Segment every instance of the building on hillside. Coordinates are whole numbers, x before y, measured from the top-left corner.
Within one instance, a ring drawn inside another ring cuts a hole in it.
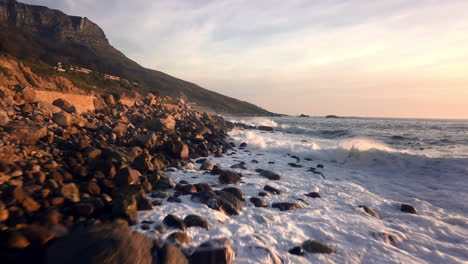
[[[120,77],[114,76],[108,74],[104,74],[104,79],[119,81],[122,79]]]
[[[75,72],[79,72],[87,74],[92,73],[92,70],[76,66],[71,65],[70,67],[70,71]]]
[[[66,71],[63,67],[63,66],[62,62],[57,62],[57,66],[53,68],[57,71],[60,72],[66,72]]]

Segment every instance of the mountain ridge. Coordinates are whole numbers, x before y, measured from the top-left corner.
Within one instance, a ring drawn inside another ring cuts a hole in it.
[[[51,66],[59,62],[69,65],[76,65],[88,68],[94,71],[121,77],[132,81],[136,81],[140,84],[136,92],[158,92],[166,96],[178,97],[183,94],[194,106],[205,110],[224,114],[241,115],[272,115],[274,114],[255,105],[208,90],[190,82],[182,80],[162,72],[145,68],[127,57],[111,45],[104,32],[99,26],[86,17],[70,16],[58,10],[50,9],[46,7],[25,4],[12,0],[0,0],[0,52],[12,55],[17,58],[43,62]]]

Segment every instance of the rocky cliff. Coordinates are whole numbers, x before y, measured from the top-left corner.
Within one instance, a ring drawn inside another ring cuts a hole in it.
[[[50,9],[46,7],[28,5],[20,3],[15,0],[0,0],[0,53],[7,54],[23,60],[45,63],[52,66],[59,61],[69,65],[76,65],[87,68],[97,72],[106,73],[139,83],[136,92],[158,92],[163,95],[177,97],[184,94],[195,107],[199,107],[213,112],[240,115],[272,115],[268,111],[249,103],[225,96],[205,89],[197,85],[171,76],[161,72],[145,68],[128,58],[110,44],[101,28],[87,18],[69,16],[60,11]],[[116,91],[106,91],[114,93]]]

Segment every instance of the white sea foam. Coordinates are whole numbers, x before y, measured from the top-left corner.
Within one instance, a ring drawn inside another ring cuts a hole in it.
[[[233,122],[237,122],[252,126],[265,126],[276,127],[278,126],[277,122],[274,121],[270,119],[263,117],[244,118],[240,118],[228,117],[227,120]]]
[[[432,158],[425,155],[417,155],[408,150],[395,149],[379,140],[364,138],[333,140],[305,135],[276,132],[272,133],[253,130],[235,130],[230,135],[237,146],[242,142],[248,143],[246,150],[236,149],[236,154],[219,158],[210,157],[213,163],[227,168],[241,161],[246,162],[247,170],[233,169],[243,174],[243,182],[232,186],[242,189],[246,196],[245,207],[240,215],[229,217],[202,204],[190,202],[190,196],[182,196],[182,204],[164,202],[153,211],[140,213],[140,219],[160,222],[169,213],[183,217],[189,214],[199,214],[207,218],[211,225],[209,230],[190,228],[187,234],[193,238],[193,243],[186,248],[190,252],[199,244],[209,239],[225,237],[232,239],[237,256],[235,263],[274,263],[268,251],[274,252],[286,263],[457,263],[468,263],[468,158]],[[289,254],[288,250],[299,245],[306,239],[315,239],[331,245],[338,252],[329,255],[313,254],[298,256]],[[219,184],[217,177],[197,170],[187,170],[171,173],[176,181],[185,180],[191,183],[205,182],[215,185]],[[257,195],[266,184],[281,189],[284,193],[265,198],[269,208],[256,208],[247,199]],[[271,203],[278,202],[298,202],[302,208],[294,211],[281,212],[271,207]],[[269,181],[255,172],[256,168],[269,169],[282,175],[281,181]],[[411,204],[418,210],[417,216],[399,211],[401,203]],[[366,214],[358,205],[367,205],[380,214],[381,219],[374,218]],[[379,234],[390,233],[398,241],[396,246],[386,243]],[[307,171],[311,167],[315,167],[319,164],[324,165],[323,173],[327,179]],[[322,199],[307,198],[304,194],[312,191],[320,191]],[[299,156],[301,168],[290,167],[287,163],[296,162],[293,155]],[[254,158],[259,163],[251,163]],[[162,236],[167,237],[172,230]]]

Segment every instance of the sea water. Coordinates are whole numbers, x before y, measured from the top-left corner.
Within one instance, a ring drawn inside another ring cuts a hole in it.
[[[256,126],[261,125],[271,126],[275,131],[269,132],[251,129],[230,131],[230,140],[238,146],[243,142],[248,143],[245,149],[236,148],[220,158],[210,157],[213,163],[227,168],[240,162],[245,162],[246,169],[231,169],[243,174],[242,183],[233,186],[241,189],[246,195],[245,207],[240,215],[231,217],[190,200],[190,196],[182,196],[181,204],[165,202],[153,211],[141,213],[140,219],[160,222],[169,213],[183,217],[189,214],[199,214],[207,218],[211,226],[209,230],[190,228],[188,232],[194,241],[186,247],[189,252],[205,240],[229,237],[237,254],[236,263],[273,263],[276,255],[285,263],[467,263],[468,256],[468,121],[458,120],[427,120],[405,119],[325,118],[278,117],[273,118],[227,118],[234,121]],[[335,248],[336,254],[309,254],[298,256],[289,254],[288,250],[299,245],[306,239],[318,240]],[[195,169],[186,168],[170,174],[177,181],[183,180],[193,183],[206,182],[222,188],[217,177]],[[282,190],[282,194],[263,198],[268,204],[268,208],[256,208],[247,200],[262,191],[266,184]],[[275,202],[292,202],[300,204],[300,209],[282,212],[270,206]],[[271,170],[281,175],[281,181],[271,181],[262,177],[256,172],[258,168]],[[416,215],[400,212],[401,203],[413,204],[417,211]],[[371,207],[380,215],[380,219],[369,216],[359,205]],[[396,240],[396,245],[388,244],[383,237],[383,233],[392,235]],[[319,192],[323,198],[314,199],[304,195],[313,191]],[[310,167],[323,174],[325,179],[319,174],[311,172]],[[163,234],[163,238],[169,235],[171,231]]]

